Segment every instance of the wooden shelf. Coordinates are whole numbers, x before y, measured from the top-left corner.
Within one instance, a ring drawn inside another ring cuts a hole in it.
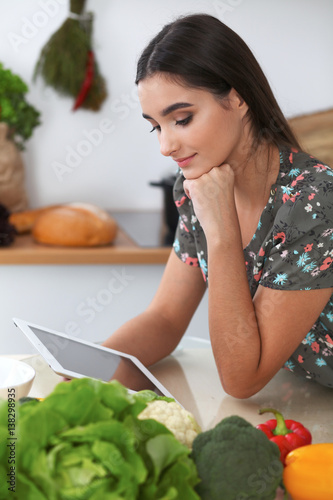
[[[119,230],[115,241],[110,245],[102,247],[86,248],[88,247],[73,248],[59,247],[42,245],[34,242],[30,235],[22,235],[18,236],[13,244],[8,247],[4,247],[0,248],[0,265],[5,264],[33,264],[37,265],[42,264],[78,265],[83,264],[165,264],[171,251],[171,247],[146,248],[140,247],[129,238],[125,232]]]

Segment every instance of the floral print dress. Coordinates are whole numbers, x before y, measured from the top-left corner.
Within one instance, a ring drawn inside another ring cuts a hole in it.
[[[333,170],[308,154],[283,146],[280,150],[280,171],[275,184],[271,186],[270,198],[260,217],[257,229],[250,243],[244,250],[244,258],[250,290],[253,297],[259,285],[280,290],[308,290],[326,288],[333,288]],[[285,364],[285,368],[308,379],[313,379],[324,386],[333,387],[333,294],[317,320],[294,353]],[[173,246],[178,257],[186,264],[201,268],[203,277],[208,287],[207,244],[203,230],[195,215],[191,201],[186,197],[183,187],[184,178],[180,169],[174,187],[174,199],[179,212],[179,221]]]

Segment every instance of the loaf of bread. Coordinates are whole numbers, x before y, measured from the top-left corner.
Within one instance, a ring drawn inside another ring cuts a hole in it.
[[[32,231],[32,236],[36,242],[49,245],[70,246],[76,247],[81,246],[88,247],[106,245],[113,241],[117,233],[117,223],[107,212],[94,205],[83,203],[72,203],[44,210],[36,219]]]
[[[44,207],[35,209],[27,210],[16,212],[11,213],[9,217],[9,222],[15,227],[17,234],[22,234],[31,232],[36,220],[42,213],[51,209],[58,207],[62,205],[51,205]]]
[[[116,221],[105,211],[94,205],[86,203],[69,203],[71,204],[54,205],[32,210],[23,211],[11,214],[10,218],[10,222],[19,234],[29,232],[31,232],[35,242],[51,245],[76,247],[81,246],[87,247],[106,245],[112,242],[116,236],[118,227]]]

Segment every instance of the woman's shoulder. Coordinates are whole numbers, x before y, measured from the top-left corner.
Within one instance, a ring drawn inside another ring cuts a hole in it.
[[[333,169],[327,164],[314,156],[303,151],[290,148],[283,148],[280,152],[280,164],[279,183],[282,193],[282,199],[283,203],[290,201],[294,203],[297,199],[298,204],[302,201],[312,201],[315,197],[317,202],[321,201],[333,208]]]
[[[287,147],[282,147],[280,150],[280,169],[281,177],[285,177],[287,179],[294,185],[299,181],[304,181],[302,184],[306,186],[309,181],[320,182],[325,181],[333,184],[333,169],[325,162],[313,155],[299,149]]]

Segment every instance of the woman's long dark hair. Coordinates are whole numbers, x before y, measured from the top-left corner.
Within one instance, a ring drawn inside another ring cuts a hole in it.
[[[137,66],[136,83],[156,73],[161,72],[167,73],[172,79],[193,88],[202,88],[221,98],[226,97],[233,87],[249,106],[249,115],[254,133],[254,142],[256,146],[265,141],[276,144],[300,148],[299,144],[280,108],[275,98],[268,82],[260,66],[248,46],[236,33],[215,17],[205,14],[196,14],[182,17],[164,27],[151,41],[144,50],[139,59]]]

